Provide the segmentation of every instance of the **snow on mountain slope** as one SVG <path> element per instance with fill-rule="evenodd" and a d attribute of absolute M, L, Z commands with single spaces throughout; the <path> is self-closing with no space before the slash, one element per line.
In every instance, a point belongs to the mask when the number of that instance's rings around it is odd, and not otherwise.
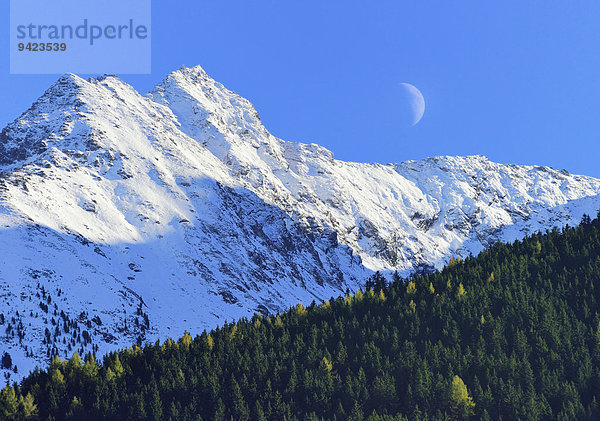
<path fill-rule="evenodd" d="M 253 105 L 210 78 L 200 67 L 183 68 L 170 75 L 145 97 L 112 75 L 86 81 L 74 75 L 63 75 L 32 107 L 0 133 L 0 314 L 1 329 L 0 352 L 8 351 L 19 368 L 14 380 L 56 352 L 62 357 L 94 350 L 100 354 L 135 342 L 181 335 L 186 328 L 194 333 L 254 312 L 273 313 L 301 301 L 322 300 L 359 287 L 373 270 L 400 270 L 403 274 L 421 268 L 440 267 L 450 256 L 474 254 L 495 241 L 516 239 L 535 231 L 579 221 L 584 213 L 595 213 L 600 206 L 600 180 L 542 167 L 494 164 L 483 157 L 442 157 L 386 165 L 342 162 L 321 146 L 288 142 L 275 138 L 264 128 Z"/>

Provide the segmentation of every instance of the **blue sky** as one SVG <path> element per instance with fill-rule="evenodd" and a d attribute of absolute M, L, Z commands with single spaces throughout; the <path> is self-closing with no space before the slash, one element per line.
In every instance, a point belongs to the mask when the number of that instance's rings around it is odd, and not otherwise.
<path fill-rule="evenodd" d="M 119 75 L 143 93 L 180 65 L 202 65 L 211 76 L 253 102 L 268 130 L 286 140 L 318 143 L 332 150 L 339 159 L 367 162 L 395 162 L 443 154 L 456 155 L 483 154 L 498 162 L 547 165 L 577 173 L 600 177 L 598 158 L 600 151 L 600 1 L 408 1 L 264 1 L 188 0 L 176 2 L 153 1 L 152 75 Z M 9 75 L 8 48 L 8 2 L 2 2 L 6 34 L 0 38 L 0 127 L 17 117 L 55 80 L 56 76 Z M 409 82 L 420 89 L 427 103 L 424 118 L 411 129 L 399 124 L 398 111 L 402 106 L 398 83 Z"/>

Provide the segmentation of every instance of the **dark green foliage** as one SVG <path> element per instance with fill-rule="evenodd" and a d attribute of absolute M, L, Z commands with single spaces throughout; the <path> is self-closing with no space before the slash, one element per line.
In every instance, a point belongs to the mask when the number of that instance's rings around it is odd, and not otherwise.
<path fill-rule="evenodd" d="M 545 420 L 600 420 L 600 220 L 585 220 L 581 226 L 536 235 L 511 245 L 499 244 L 473 258 L 452 261 L 445 270 L 387 284 L 379 275 L 371 279 L 367 290 L 306 308 L 301 304 L 278 316 L 238 321 L 193 338 L 187 334 L 179 340 L 132 348 L 108 355 L 100 365 L 89 355 L 83 363 L 76 355 L 69 363 L 55 359 L 47 370 L 32 373 L 18 386 L 3 391 L 0 407 L 15 413 L 20 397 L 33 396 L 40 418 L 68 419 L 279 420 L 438 420 L 462 419 Z"/>
<path fill-rule="evenodd" d="M 11 369 L 12 367 L 12 359 L 9 353 L 8 352 L 4 352 L 0 361 L 0 367 L 6 369 Z"/>

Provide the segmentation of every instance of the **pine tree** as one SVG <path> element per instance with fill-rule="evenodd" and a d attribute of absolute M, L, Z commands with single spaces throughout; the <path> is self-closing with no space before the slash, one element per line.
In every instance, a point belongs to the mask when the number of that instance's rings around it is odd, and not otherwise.
<path fill-rule="evenodd" d="M 128 409 L 130 419 L 140 420 L 143 419 L 147 419 L 146 406 L 143 397 L 140 393 L 134 393 L 132 398 L 133 404 Z"/>
<path fill-rule="evenodd" d="M 163 410 L 162 401 L 159 394 L 156 384 L 152 384 L 149 400 L 148 411 L 151 420 L 159 421 L 163 419 Z"/>
<path fill-rule="evenodd" d="M 459 376 L 455 375 L 452 381 L 450 391 L 450 402 L 451 412 L 459 419 L 465 419 L 472 415 L 475 405 L 472 399 L 468 394 L 467 388 L 464 382 Z"/>
<path fill-rule="evenodd" d="M 27 393 L 24 397 L 20 397 L 19 407 L 22 414 L 25 419 L 35 418 L 38 413 L 37 405 L 34 402 L 34 398 L 31 393 Z"/>
<path fill-rule="evenodd" d="M 239 385 L 232 375 L 231 382 L 231 388 L 232 414 L 234 419 L 244 421 L 250 419 L 250 414 L 247 406 L 244 399 Z"/>
<path fill-rule="evenodd" d="M 219 398 L 216 406 L 213 418 L 214 421 L 224 421 L 225 419 L 225 406 L 222 401 L 221 398 Z"/>
<path fill-rule="evenodd" d="M 457 293 L 460 298 L 464 297 L 464 296 L 466 293 L 466 291 L 464 287 L 462 281 L 459 285 L 458 291 Z"/>
<path fill-rule="evenodd" d="M 12 360 L 11 356 L 8 352 L 4 352 L 1 359 L 0 364 L 0 368 L 7 369 L 11 369 L 12 367 Z"/>
<path fill-rule="evenodd" d="M 257 400 L 255 403 L 254 415 L 254 419 L 258 421 L 267 421 L 267 419 L 263 410 L 261 403 Z"/>
<path fill-rule="evenodd" d="M 66 414 L 67 419 L 81 419 L 83 415 L 82 412 L 83 408 L 81 403 L 79 399 L 77 397 L 73 397 Z"/>
<path fill-rule="evenodd" d="M 353 409 L 352 410 L 348 418 L 349 421 L 361 421 L 364 419 L 364 415 L 362 409 L 360 405 L 357 401 L 354 401 Z"/>
<path fill-rule="evenodd" d="M 6 386 L 0 394 L 0 415 L 2 415 L 2 419 L 10 420 L 16 418 L 18 411 L 18 400 L 17 396 L 13 387 Z"/>

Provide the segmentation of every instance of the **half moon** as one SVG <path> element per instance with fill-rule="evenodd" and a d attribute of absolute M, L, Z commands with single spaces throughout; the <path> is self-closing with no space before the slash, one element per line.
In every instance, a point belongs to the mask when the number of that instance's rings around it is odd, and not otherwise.
<path fill-rule="evenodd" d="M 419 90 L 414 86 L 408 83 L 400 83 L 401 88 L 405 93 L 407 95 L 411 112 L 411 127 L 417 124 L 421 119 L 424 113 L 425 109 L 425 101 L 423 96 Z"/>

